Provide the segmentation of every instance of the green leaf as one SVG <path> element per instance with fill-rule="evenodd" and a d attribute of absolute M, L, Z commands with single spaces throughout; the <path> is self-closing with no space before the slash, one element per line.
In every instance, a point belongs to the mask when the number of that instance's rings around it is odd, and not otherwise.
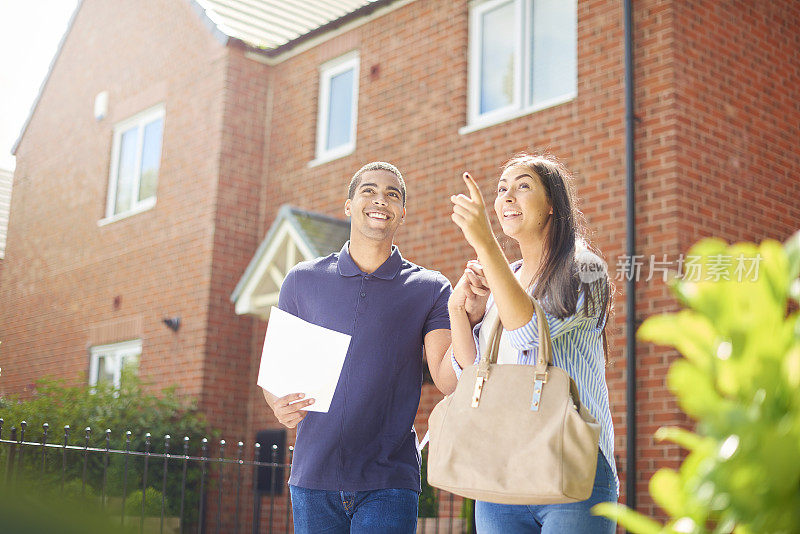
<path fill-rule="evenodd" d="M 800 388 L 800 346 L 795 345 L 786 356 L 784 360 L 784 366 L 783 370 L 788 384 L 791 388 L 796 389 Z"/>
<path fill-rule="evenodd" d="M 690 249 L 687 256 L 710 256 L 724 254 L 727 252 L 728 246 L 724 240 L 717 238 L 706 238 L 699 241 L 693 246 Z"/>
<path fill-rule="evenodd" d="M 719 411 L 721 399 L 715 390 L 710 375 L 685 360 L 678 360 L 672 364 L 668 372 L 667 381 L 668 388 L 677 396 L 681 406 L 686 413 L 696 418 L 700 418 L 706 415 Z"/>
<path fill-rule="evenodd" d="M 773 298 L 777 302 L 783 302 L 786 297 L 791 279 L 789 272 L 789 261 L 782 245 L 776 241 L 770 240 L 765 240 L 759 248 L 759 253 L 763 259 L 759 268 L 759 277 L 763 274 L 765 281 L 772 291 Z"/>
<path fill-rule="evenodd" d="M 629 531 L 638 534 L 657 534 L 662 532 L 663 526 L 659 523 L 621 504 L 605 502 L 595 505 L 591 510 L 594 515 L 600 515 L 616 521 Z"/>
<path fill-rule="evenodd" d="M 696 434 L 687 430 L 677 427 L 660 427 L 655 434 L 655 439 L 658 441 L 670 441 L 679 445 L 688 450 L 694 450 L 698 448 L 702 442 L 702 438 Z"/>
<path fill-rule="evenodd" d="M 679 474 L 674 470 L 664 468 L 657 471 L 652 477 L 649 484 L 650 493 L 656 503 L 669 513 L 672 517 L 685 515 L 686 511 L 686 502 L 685 491 L 682 485 Z"/>
<path fill-rule="evenodd" d="M 800 303 L 800 231 L 798 231 L 786 242 L 785 247 L 788 263 L 788 274 L 790 282 L 789 289 L 789 297 Z"/>
<path fill-rule="evenodd" d="M 713 326 L 705 317 L 686 310 L 675 314 L 666 314 L 648 318 L 639 329 L 637 335 L 640 339 L 662 345 L 672 346 L 679 350 L 686 358 L 705 368 L 709 368 L 714 352 L 715 342 L 717 335 Z"/>

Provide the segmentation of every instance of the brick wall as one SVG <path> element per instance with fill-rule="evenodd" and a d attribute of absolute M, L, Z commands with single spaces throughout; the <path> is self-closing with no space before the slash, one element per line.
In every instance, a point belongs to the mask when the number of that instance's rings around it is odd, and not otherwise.
<path fill-rule="evenodd" d="M 215 192 L 214 243 L 211 270 L 211 285 L 207 294 L 209 314 L 206 344 L 204 380 L 202 390 L 202 406 L 212 421 L 225 431 L 240 431 L 247 416 L 246 392 L 254 381 L 250 379 L 252 368 L 250 335 L 255 319 L 235 314 L 230 297 L 236 284 L 250 261 L 261 236 L 258 232 L 261 196 L 263 145 L 267 79 L 267 66 L 245 59 L 241 49 L 230 49 L 225 77 L 225 104 L 219 170 L 219 181 Z"/>
<path fill-rule="evenodd" d="M 784 240 L 800 227 L 800 180 L 797 175 L 800 168 L 800 107 L 797 100 L 797 88 L 800 84 L 800 64 L 797 57 L 800 44 L 800 4 L 791 1 L 775 2 L 675 2 L 676 24 L 682 28 L 674 47 L 682 59 L 675 76 L 680 121 L 677 130 L 681 149 L 678 154 L 678 164 L 681 170 L 681 245 L 686 247 L 702 236 L 715 235 L 732 242 L 742 240 L 759 241 L 766 237 Z"/>
<path fill-rule="evenodd" d="M 678 200 L 679 196 L 678 171 L 674 162 L 677 148 L 674 71 L 676 61 L 674 16 L 668 2 L 643 2 L 636 5 L 634 13 L 635 145 L 636 252 L 641 258 L 640 275 L 636 284 L 636 327 L 651 314 L 676 310 L 677 303 L 671 298 L 662 276 L 656 275 L 651 279 L 650 259 L 675 258 L 679 252 L 679 237 L 677 223 L 679 219 Z M 674 357 L 673 352 L 660 347 L 637 343 L 636 402 L 637 448 L 636 473 L 637 509 L 649 515 L 657 514 L 648 492 L 649 479 L 658 467 L 679 465 L 681 453 L 677 446 L 653 441 L 653 433 L 663 424 L 687 424 L 665 384 L 667 370 Z M 625 281 L 617 278 L 620 311 L 624 309 Z M 626 439 L 627 423 L 616 425 L 619 442 Z M 625 383 L 619 382 L 620 410 L 625 410 L 624 397 Z M 625 446 L 620 446 L 618 454 L 621 460 L 625 458 Z M 621 492 L 625 493 L 626 478 L 621 478 Z M 625 337 L 619 337 L 620 348 L 624 350 Z M 620 465 L 627 474 L 627 462 L 623 460 Z M 621 333 L 624 333 L 624 320 L 620 317 Z M 627 365 L 622 357 L 621 366 Z"/>
<path fill-rule="evenodd" d="M 263 236 L 258 233 L 261 208 L 263 202 L 262 173 L 268 79 L 268 66 L 246 59 L 241 48 L 230 47 L 225 74 L 224 113 L 219 161 L 219 180 L 214 193 L 215 205 L 213 244 L 211 255 L 211 281 L 207 295 L 208 317 L 200 407 L 214 427 L 220 429 L 228 444 L 228 457 L 233 456 L 236 442 L 241 440 L 247 443 L 247 459 L 252 459 L 252 447 L 256 430 L 249 423 L 249 397 L 256 380 L 258 359 L 252 357 L 255 351 L 260 353 L 260 344 L 256 350 L 251 342 L 251 333 L 257 320 L 249 316 L 236 316 L 230 296 Z M 228 479 L 223 492 L 221 525 L 224 531 L 234 531 L 237 489 L 242 489 L 244 531 L 249 531 L 252 506 L 252 471 L 246 468 L 243 480 Z M 213 519 L 217 506 L 217 501 L 209 503 L 208 517 Z M 279 508 L 285 511 L 285 495 L 277 499 Z"/>

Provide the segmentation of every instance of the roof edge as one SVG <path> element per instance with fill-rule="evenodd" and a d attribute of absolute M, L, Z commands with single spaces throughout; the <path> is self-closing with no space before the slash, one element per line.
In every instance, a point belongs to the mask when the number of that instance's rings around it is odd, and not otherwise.
<path fill-rule="evenodd" d="M 297 219 L 299 216 L 317 220 L 327 224 L 350 227 L 350 222 L 326 215 L 301 209 L 287 205 L 288 209 L 287 214 L 287 219 L 289 223 L 307 244 L 315 256 L 323 256 L 325 252 L 316 246 L 312 246 L 312 241 L 306 231 Z"/>
<path fill-rule="evenodd" d="M 337 224 L 350 227 L 350 223 L 346 220 L 320 213 L 306 210 L 285 204 L 284 206 L 292 213 L 321 220 L 333 224 Z"/>
<path fill-rule="evenodd" d="M 201 20 L 212 33 L 213 36 L 223 45 L 227 45 L 232 38 L 219 29 L 219 25 L 209 16 L 208 11 L 200 2 L 202 0 L 189 0 L 190 5 L 200 18 Z"/>
<path fill-rule="evenodd" d="M 293 39 L 275 48 L 262 48 L 242 41 L 250 52 L 262 57 L 271 63 L 294 51 L 300 46 L 316 39 L 322 38 L 325 34 L 353 23 L 360 19 L 368 17 L 395 4 L 399 8 L 416 0 L 376 0 L 308 32 Z"/>
<path fill-rule="evenodd" d="M 21 142 L 44 92 L 46 86 L 51 76 L 56 63 L 60 56 L 63 46 L 73 27 L 75 19 L 83 6 L 83 0 L 78 0 L 78 3 L 70 18 L 67 28 L 62 37 L 58 45 L 56 53 L 51 61 L 46 75 L 40 86 L 38 94 L 31 107 L 26 120 L 22 127 L 18 136 L 11 150 L 11 155 L 15 156 Z M 196 0 L 189 0 L 190 5 L 213 35 L 223 46 L 228 44 L 229 37 L 220 30 L 217 25 L 207 14 L 205 8 Z"/>
<path fill-rule="evenodd" d="M 78 3 L 70 18 L 66 29 L 59 42 L 56 52 L 51 61 L 46 74 L 41 84 L 37 95 L 31 106 L 29 113 L 11 150 L 11 155 L 16 157 L 16 153 L 29 125 L 35 111 L 43 95 L 46 86 L 52 74 L 55 65 L 61 53 L 63 46 L 73 27 L 74 22 L 83 5 L 83 0 L 78 0 Z"/>
<path fill-rule="evenodd" d="M 376 0 L 342 16 L 333 20 L 282 45 L 267 51 L 266 56 L 274 57 L 294 48 L 305 41 L 339 27 L 349 22 L 366 16 L 381 8 L 389 5 L 400 0 Z"/>

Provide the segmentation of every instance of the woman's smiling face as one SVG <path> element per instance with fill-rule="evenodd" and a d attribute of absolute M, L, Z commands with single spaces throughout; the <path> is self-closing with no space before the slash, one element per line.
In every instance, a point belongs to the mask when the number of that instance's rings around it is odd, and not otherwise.
<path fill-rule="evenodd" d="M 505 170 L 499 179 L 494 207 L 504 233 L 518 241 L 526 236 L 542 235 L 549 222 L 549 218 L 552 213 L 552 207 L 542 182 L 538 175 L 526 165 L 513 165 Z"/>

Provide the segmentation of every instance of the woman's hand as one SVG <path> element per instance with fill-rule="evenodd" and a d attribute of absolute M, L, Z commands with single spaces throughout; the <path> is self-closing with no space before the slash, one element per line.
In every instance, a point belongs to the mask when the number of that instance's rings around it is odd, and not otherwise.
<path fill-rule="evenodd" d="M 451 218 L 460 228 L 468 242 L 478 254 L 490 247 L 495 238 L 487 217 L 483 197 L 476 183 L 469 173 L 465 172 L 463 178 L 469 192 L 469 196 L 462 194 L 450 196 L 453 204 L 453 211 Z"/>
<path fill-rule="evenodd" d="M 478 323 L 482 318 L 485 312 L 486 303 L 490 292 L 480 263 L 474 260 L 470 260 L 462 276 L 456 285 L 450 298 L 449 305 L 451 310 L 466 313 L 472 326 Z"/>
<path fill-rule="evenodd" d="M 463 178 L 470 196 L 462 194 L 452 196 L 453 210 L 451 218 L 461 229 L 465 237 L 476 253 L 482 267 L 485 278 L 494 298 L 502 323 L 509 331 L 523 326 L 529 322 L 533 315 L 533 306 L 529 297 L 513 273 L 493 233 L 487 217 L 484 200 L 476 183 L 468 173 L 464 173 Z M 459 343 L 459 348 L 453 342 L 457 360 L 461 362 L 462 354 L 469 346 L 465 343 Z M 455 319 L 466 325 L 466 316 L 451 313 L 451 330 Z"/>

